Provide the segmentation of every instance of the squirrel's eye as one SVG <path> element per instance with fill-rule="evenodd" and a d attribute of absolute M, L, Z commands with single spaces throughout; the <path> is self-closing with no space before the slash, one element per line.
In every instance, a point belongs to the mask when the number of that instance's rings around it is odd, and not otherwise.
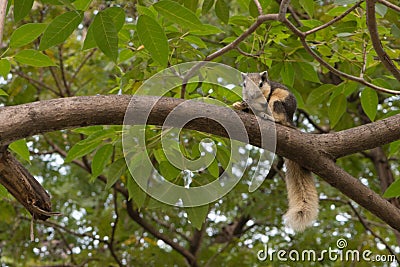
<path fill-rule="evenodd" d="M 261 88 L 263 86 L 263 82 L 260 82 L 259 87 Z"/>

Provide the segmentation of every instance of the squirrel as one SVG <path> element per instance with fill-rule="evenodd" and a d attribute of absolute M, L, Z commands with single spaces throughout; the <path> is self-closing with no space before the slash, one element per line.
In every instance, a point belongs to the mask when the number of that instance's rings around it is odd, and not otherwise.
<path fill-rule="evenodd" d="M 256 116 L 276 122 L 289 127 L 296 128 L 293 122 L 293 116 L 297 106 L 297 102 L 294 95 L 289 91 L 287 87 L 277 82 L 269 81 L 267 71 L 259 73 L 254 73 L 242 74 L 243 78 L 242 90 L 244 102 L 234 102 L 233 108 L 254 113 Z M 285 179 L 288 195 L 289 208 L 284 217 L 287 226 L 297 232 L 302 232 L 316 220 L 318 213 L 318 195 L 313 178 L 312 173 L 295 162 L 285 158 L 286 172 Z"/>

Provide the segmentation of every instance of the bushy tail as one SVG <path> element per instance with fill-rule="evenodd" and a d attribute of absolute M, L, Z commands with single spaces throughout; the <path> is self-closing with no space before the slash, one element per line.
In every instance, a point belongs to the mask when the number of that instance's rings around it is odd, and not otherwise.
<path fill-rule="evenodd" d="M 316 220 L 318 213 L 318 195 L 311 172 L 303 168 L 295 162 L 287 159 L 285 160 L 286 170 L 286 183 L 288 195 L 289 207 L 288 211 L 284 216 L 287 226 L 298 232 L 304 231 L 307 227 L 311 226 L 314 220 Z"/>

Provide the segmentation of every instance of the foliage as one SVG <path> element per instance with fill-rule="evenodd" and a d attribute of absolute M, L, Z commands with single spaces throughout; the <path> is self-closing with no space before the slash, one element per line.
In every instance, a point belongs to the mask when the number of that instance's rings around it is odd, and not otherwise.
<path fill-rule="evenodd" d="M 291 250 L 313 249 L 319 252 L 329 247 L 336 248 L 337 238 L 346 238 L 350 249 L 371 250 L 374 255 L 400 253 L 399 243 L 392 229 L 321 180 L 317 184 L 321 200 L 321 210 L 318 222 L 304 233 L 295 235 L 283 226 L 282 217 L 287 207 L 286 192 L 280 169 L 256 191 L 249 194 L 247 178 L 258 161 L 254 160 L 235 189 L 223 198 L 209 205 L 186 209 L 168 206 L 148 197 L 133 180 L 126 166 L 121 141 L 121 126 L 93 126 L 50 133 L 15 142 L 9 147 L 52 195 L 53 209 L 64 215 L 35 225 L 35 242 L 29 242 L 30 215 L 1 187 L 0 262 L 5 266 L 74 265 L 100 266 L 185 266 L 186 260 L 182 250 L 195 254 L 198 266 L 234 266 L 239 262 L 244 266 L 262 266 L 269 263 L 258 262 L 257 253 L 268 242 L 268 248 Z M 0 105 L 13 105 L 60 97 L 102 94 L 134 94 L 145 80 L 168 66 L 185 62 L 203 60 L 240 36 L 257 20 L 259 10 L 255 2 L 260 3 L 263 14 L 279 13 L 279 5 L 276 1 L 178 0 L 147 1 L 53 0 L 14 0 L 6 18 L 4 44 L 0 64 L 0 74 L 3 78 L 0 93 Z M 376 91 L 362 83 L 341 77 L 326 68 L 311 55 L 298 37 L 283 23 L 273 20 L 265 22 L 235 48 L 212 59 L 246 72 L 255 72 L 267 69 L 272 80 L 284 83 L 297 97 L 299 109 L 295 116 L 298 127 L 307 132 L 329 132 L 350 128 L 399 113 L 399 97 Z M 301 0 L 292 2 L 289 18 L 301 31 L 306 32 L 332 21 L 354 5 L 360 5 L 339 21 L 308 35 L 306 40 L 312 51 L 338 70 L 381 87 L 400 90 L 400 84 L 381 63 L 372 45 L 367 26 L 366 4 L 350 0 L 321 1 Z M 216 158 L 206 169 L 192 173 L 195 186 L 203 185 L 218 178 L 230 156 L 230 140 L 194 131 L 184 130 L 180 133 L 179 146 L 186 158 L 197 159 L 201 152 L 198 144 L 206 137 L 214 141 Z M 378 2 L 376 8 L 379 35 L 388 57 L 400 59 L 400 29 L 399 12 Z M 164 178 L 182 186 L 186 183 L 184 173 L 169 162 L 162 150 L 160 127 L 146 126 L 147 152 L 155 167 Z M 384 192 L 373 153 L 367 152 L 338 159 L 340 166 L 377 192 Z M 234 93 L 240 91 L 239 84 L 232 90 L 205 84 L 189 84 L 183 98 L 216 98 L 230 105 L 240 98 Z M 399 168 L 400 140 L 381 148 L 395 180 L 386 193 L 387 197 L 400 197 Z M 256 160 L 259 150 L 244 143 L 242 147 Z M 182 98 L 182 91 L 178 88 L 168 93 L 170 97 Z M 325 260 L 323 265 L 338 266 L 343 263 Z M 131 202 L 137 217 L 128 212 Z"/>

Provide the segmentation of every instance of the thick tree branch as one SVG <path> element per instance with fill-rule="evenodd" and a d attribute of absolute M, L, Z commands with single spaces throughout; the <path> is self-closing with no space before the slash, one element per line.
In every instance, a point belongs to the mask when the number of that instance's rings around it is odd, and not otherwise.
<path fill-rule="evenodd" d="M 35 219 L 47 220 L 52 215 L 57 215 L 51 212 L 51 207 L 50 196 L 40 184 L 10 152 L 6 151 L 0 153 L 0 183 L 30 212 Z"/>
<path fill-rule="evenodd" d="M 400 230 L 400 214 L 398 209 L 387 201 L 333 163 L 335 158 L 374 148 L 391 142 L 400 139 L 400 114 L 379 121 L 339 132 L 319 135 L 315 134 L 308 134 L 265 120 L 257 121 L 256 116 L 238 111 L 238 115 L 245 127 L 251 144 L 271 150 L 273 147 L 268 144 L 262 144 L 260 133 L 271 134 L 276 127 L 277 141 L 276 152 L 277 154 L 295 161 L 317 174 L 352 199 L 379 217 L 395 229 Z M 100 125 L 121 124 L 130 100 L 134 110 L 138 112 L 138 116 L 146 116 L 139 113 L 148 107 L 154 106 L 147 120 L 147 124 L 162 125 L 170 112 L 186 100 L 171 98 L 161 98 L 149 96 L 113 96 L 76 97 L 50 100 L 15 106 L 0 108 L 0 145 L 4 146 L 13 141 L 33 135 L 62 129 L 92 125 Z M 211 114 L 218 114 L 219 120 L 234 123 L 231 109 L 195 101 L 187 100 L 191 102 L 185 110 L 175 111 L 175 116 L 182 116 L 191 115 L 196 118 L 199 110 L 205 110 Z M 224 128 L 213 120 L 203 117 L 191 121 L 184 126 L 186 128 L 214 134 L 225 137 L 229 137 Z M 239 137 L 240 141 L 246 141 L 247 136 Z M 172 122 L 169 126 L 177 126 Z"/>
<path fill-rule="evenodd" d="M 396 68 L 396 67 L 390 58 L 386 53 L 383 48 L 379 37 L 376 21 L 375 10 L 375 0 L 366 0 L 366 6 L 367 24 L 369 32 L 370 32 L 372 44 L 380 60 L 386 68 L 386 69 L 390 71 L 397 80 L 400 81 L 400 70 Z"/>

